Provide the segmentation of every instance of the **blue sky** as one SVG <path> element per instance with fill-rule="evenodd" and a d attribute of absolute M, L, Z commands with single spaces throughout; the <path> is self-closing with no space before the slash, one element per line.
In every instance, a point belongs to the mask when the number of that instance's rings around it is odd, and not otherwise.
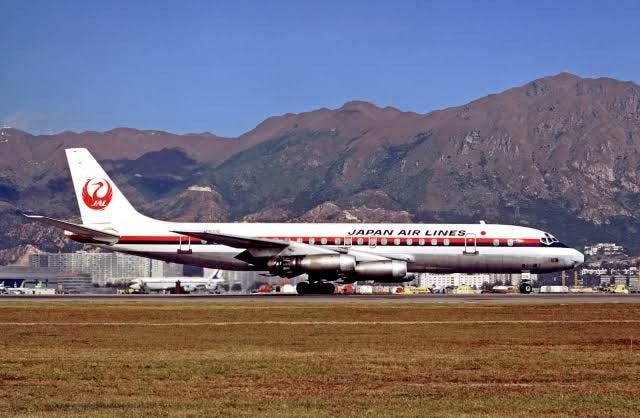
<path fill-rule="evenodd" d="M 142 129 L 158 129 L 179 133 L 208 131 L 230 137 L 246 132 L 269 116 L 324 107 L 335 108 L 352 99 L 365 100 L 421 113 L 458 104 L 544 76 L 566 71 L 589 77 L 604 76 L 640 82 L 640 2 L 632 1 L 386 1 L 96 1 L 56 1 L 0 0 L 0 122 L 36 133 L 111 129 L 123 126 Z"/>

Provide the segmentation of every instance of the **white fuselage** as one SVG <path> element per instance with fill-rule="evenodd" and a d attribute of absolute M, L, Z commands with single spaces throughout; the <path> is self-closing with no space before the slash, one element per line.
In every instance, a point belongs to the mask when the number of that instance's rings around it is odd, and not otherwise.
<path fill-rule="evenodd" d="M 120 236 L 120 240 L 112 245 L 93 243 L 109 250 L 145 256 L 172 262 L 229 270 L 261 270 L 265 269 L 235 258 L 245 250 L 223 245 L 210 244 L 203 240 L 171 232 L 176 231 L 198 231 L 298 242 L 322 248 L 340 249 L 355 257 L 358 262 L 376 260 L 379 256 L 396 257 L 407 260 L 407 272 L 481 272 L 512 273 L 526 271 L 537 273 L 556 271 L 572 268 L 584 261 L 583 255 L 576 250 L 565 246 L 543 231 L 527 227 L 492 224 L 347 224 L 253 223 L 220 223 L 214 224 L 165 222 L 144 217 L 145 221 L 122 226 L 120 231 L 112 231 Z M 70 238 L 83 242 L 88 242 L 75 235 L 68 234 Z"/>

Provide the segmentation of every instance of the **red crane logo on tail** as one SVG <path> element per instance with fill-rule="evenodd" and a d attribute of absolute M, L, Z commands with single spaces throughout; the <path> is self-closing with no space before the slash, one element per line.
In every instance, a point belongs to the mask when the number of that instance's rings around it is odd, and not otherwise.
<path fill-rule="evenodd" d="M 95 210 L 103 210 L 110 204 L 113 194 L 112 187 L 109 182 L 101 178 L 95 178 L 93 179 L 88 179 L 85 184 L 82 190 L 82 198 L 86 206 Z"/>

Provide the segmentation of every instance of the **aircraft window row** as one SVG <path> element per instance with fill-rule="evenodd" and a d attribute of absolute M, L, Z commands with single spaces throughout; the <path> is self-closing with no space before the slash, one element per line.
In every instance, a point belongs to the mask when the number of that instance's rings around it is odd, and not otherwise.
<path fill-rule="evenodd" d="M 379 245 L 385 246 L 391 244 L 398 246 L 403 244 L 402 239 L 398 238 L 391 239 L 385 238 L 370 237 L 366 239 L 363 237 L 359 237 L 354 240 L 352 237 L 344 237 L 344 246 L 359 245 L 368 245 L 372 247 Z M 307 238 L 301 237 L 292 237 L 288 240 L 295 242 L 302 243 L 306 242 L 312 245 L 318 243 L 324 245 L 343 245 L 343 240 L 339 237 L 332 238 L 324 237 L 319 238 L 311 237 Z M 415 245 L 423 246 L 428 244 L 427 240 L 423 238 L 416 239 L 414 238 L 406 238 L 403 243 L 408 246 Z M 491 244 L 496 247 L 505 244 L 510 247 L 515 246 L 515 239 L 509 239 L 505 240 L 497 239 L 492 239 Z M 450 238 L 443 238 L 439 243 L 438 239 L 432 238 L 429 242 L 431 246 L 443 245 L 447 246 L 450 245 Z M 539 240 L 547 245 L 559 241 L 554 239 L 553 241 L 545 236 Z M 473 238 L 466 243 L 473 245 Z"/>

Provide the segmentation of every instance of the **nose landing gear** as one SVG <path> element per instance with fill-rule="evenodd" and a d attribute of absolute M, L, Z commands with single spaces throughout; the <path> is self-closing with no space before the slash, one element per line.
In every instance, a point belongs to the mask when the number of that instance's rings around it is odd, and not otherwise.
<path fill-rule="evenodd" d="M 319 281 L 315 281 L 313 282 L 300 282 L 296 287 L 297 292 L 299 295 L 322 294 L 333 294 L 335 291 L 335 287 L 332 283 Z"/>
<path fill-rule="evenodd" d="M 521 278 L 521 282 L 519 288 L 520 293 L 525 294 L 529 294 L 532 292 L 531 277 L 531 273 L 528 271 L 522 271 Z"/>

